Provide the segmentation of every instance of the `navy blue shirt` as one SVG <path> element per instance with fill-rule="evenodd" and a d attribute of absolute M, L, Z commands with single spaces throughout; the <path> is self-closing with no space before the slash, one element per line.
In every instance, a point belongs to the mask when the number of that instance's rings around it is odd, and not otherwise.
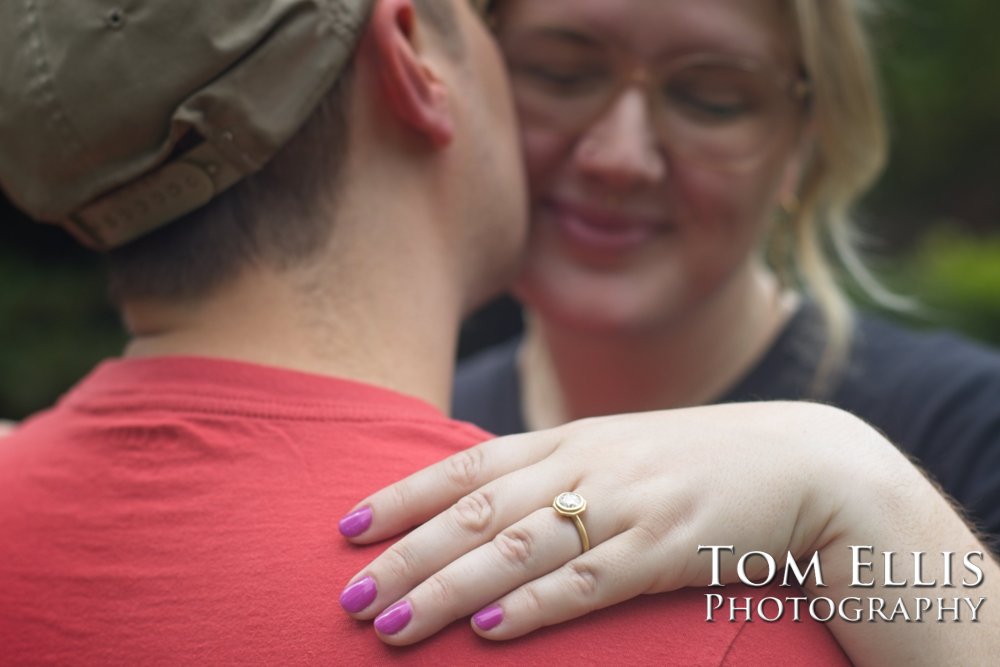
<path fill-rule="evenodd" d="M 918 462 L 962 506 L 995 547 L 1000 537 L 1000 353 L 947 332 L 915 332 L 866 314 L 859 317 L 848 364 L 825 396 L 817 397 L 811 391 L 825 336 L 816 304 L 806 302 L 791 319 L 759 363 L 714 403 L 766 400 L 820 400 L 853 413 L 875 427 Z M 520 340 L 516 339 L 480 353 L 461 364 L 456 377 L 453 415 L 499 435 L 525 431 L 516 358 Z"/>

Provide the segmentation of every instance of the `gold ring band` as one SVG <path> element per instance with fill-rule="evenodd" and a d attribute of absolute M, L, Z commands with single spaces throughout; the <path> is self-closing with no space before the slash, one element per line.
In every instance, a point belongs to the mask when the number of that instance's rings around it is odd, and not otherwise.
<path fill-rule="evenodd" d="M 583 552 L 590 550 L 590 541 L 585 527 L 580 516 L 586 510 L 587 502 L 583 497 L 574 492 L 563 492 L 554 499 L 552 506 L 558 514 L 573 520 L 580 538 L 582 545 Z"/>

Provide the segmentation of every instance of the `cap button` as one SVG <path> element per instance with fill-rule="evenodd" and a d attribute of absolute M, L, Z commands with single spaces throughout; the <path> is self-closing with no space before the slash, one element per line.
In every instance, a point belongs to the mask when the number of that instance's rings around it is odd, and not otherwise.
<path fill-rule="evenodd" d="M 112 30 L 118 30 L 125 26 L 126 20 L 126 14 L 121 8 L 113 8 L 108 13 L 106 17 L 106 23 Z"/>

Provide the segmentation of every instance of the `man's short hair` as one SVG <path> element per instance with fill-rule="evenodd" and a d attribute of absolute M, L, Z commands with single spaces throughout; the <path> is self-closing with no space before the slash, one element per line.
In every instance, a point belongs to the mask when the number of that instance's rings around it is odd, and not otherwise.
<path fill-rule="evenodd" d="M 347 112 L 352 92 L 352 68 L 350 64 L 299 132 L 259 172 L 244 179 L 203 207 L 109 254 L 109 282 L 112 299 L 119 304 L 129 299 L 188 299 L 204 295 L 237 275 L 245 267 L 258 262 L 281 270 L 307 260 L 327 243 L 334 224 L 327 218 L 335 203 L 348 148 Z M 413 0 L 420 14 L 452 50 L 463 48 L 451 3 L 440 0 Z"/>
<path fill-rule="evenodd" d="M 111 298 L 117 302 L 140 298 L 185 299 L 207 293 L 235 275 L 248 263 L 261 262 L 281 268 L 302 260 L 327 241 L 331 225 L 324 217 L 325 204 L 335 196 L 335 186 L 345 160 L 347 131 L 346 110 L 349 103 L 351 73 L 345 72 L 302 128 L 263 169 L 241 181 L 203 207 L 155 231 L 109 253 L 109 282 Z"/>

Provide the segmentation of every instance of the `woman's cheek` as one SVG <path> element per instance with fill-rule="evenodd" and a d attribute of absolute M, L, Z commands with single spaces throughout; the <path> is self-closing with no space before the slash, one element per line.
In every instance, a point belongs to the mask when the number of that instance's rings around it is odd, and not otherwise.
<path fill-rule="evenodd" d="M 750 252 L 763 239 L 773 186 L 772 179 L 760 172 L 742 174 L 693 167 L 672 171 L 670 184 L 679 216 L 689 224 L 689 230 L 702 239 L 703 244 L 714 249 L 710 252 L 720 257 Z"/>
<path fill-rule="evenodd" d="M 550 131 L 533 127 L 526 121 L 522 126 L 521 132 L 522 146 L 524 151 L 531 192 L 536 193 L 544 189 L 557 171 L 561 162 L 569 153 L 570 141 Z"/>
<path fill-rule="evenodd" d="M 724 221 L 732 219 L 739 207 L 736 203 L 740 195 L 740 185 L 720 172 L 697 166 L 675 162 L 668 176 L 669 189 L 673 194 L 671 205 L 675 213 L 682 221 L 695 226 L 705 232 L 718 232 L 720 226 L 724 226 Z"/>

